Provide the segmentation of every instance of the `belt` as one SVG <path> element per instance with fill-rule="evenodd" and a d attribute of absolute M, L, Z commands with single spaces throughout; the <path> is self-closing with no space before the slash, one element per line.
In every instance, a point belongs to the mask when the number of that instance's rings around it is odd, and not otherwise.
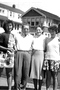
<path fill-rule="evenodd" d="M 18 50 L 16 51 L 26 52 L 30 52 L 32 50 Z"/>
<path fill-rule="evenodd" d="M 43 50 L 33 49 L 31 50 L 40 51 L 45 51 Z"/>

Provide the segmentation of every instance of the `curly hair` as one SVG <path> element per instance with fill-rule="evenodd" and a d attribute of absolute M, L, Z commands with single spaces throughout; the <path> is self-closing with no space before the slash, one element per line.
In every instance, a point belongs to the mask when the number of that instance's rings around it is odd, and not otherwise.
<path fill-rule="evenodd" d="M 7 20 L 3 22 L 3 28 L 6 32 L 6 28 L 9 23 L 13 24 L 12 25 L 12 31 L 14 26 L 13 21 L 9 20 Z"/>
<path fill-rule="evenodd" d="M 58 24 L 58 33 L 60 33 L 60 24 Z"/>

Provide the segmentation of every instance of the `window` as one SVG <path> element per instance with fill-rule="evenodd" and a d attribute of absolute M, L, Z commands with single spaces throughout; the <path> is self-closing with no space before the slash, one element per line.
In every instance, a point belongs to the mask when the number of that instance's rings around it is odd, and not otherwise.
<path fill-rule="evenodd" d="M 36 21 L 36 25 L 39 25 L 39 23 L 40 22 Z"/>
<path fill-rule="evenodd" d="M 2 9 L 0 9 L 0 12 L 3 13 L 4 13 L 4 10 Z"/>
<path fill-rule="evenodd" d="M 36 18 L 36 26 L 40 25 L 39 24 L 39 18 Z"/>
<path fill-rule="evenodd" d="M 4 10 L 1 11 L 4 13 Z"/>
<path fill-rule="evenodd" d="M 27 21 L 30 26 L 31 19 L 29 18 L 28 17 Z"/>
<path fill-rule="evenodd" d="M 18 14 L 18 19 L 21 18 L 21 14 Z"/>
<path fill-rule="evenodd" d="M 30 25 L 30 22 L 27 23 Z"/>
<path fill-rule="evenodd" d="M 10 10 L 10 16 L 12 16 L 12 12 Z"/>
<path fill-rule="evenodd" d="M 13 11 L 13 18 L 15 14 Z"/>
<path fill-rule="evenodd" d="M 1 8 L 0 11 L 1 13 Z"/>
<path fill-rule="evenodd" d="M 34 26 L 35 24 L 35 18 L 32 18 L 31 21 L 31 26 Z"/>
<path fill-rule="evenodd" d="M 34 22 L 31 22 L 31 26 L 34 26 Z"/>
<path fill-rule="evenodd" d="M 17 30 L 19 30 L 19 24 L 17 24 Z"/>
<path fill-rule="evenodd" d="M 25 17 L 24 22 L 25 23 L 27 23 L 27 19 Z"/>

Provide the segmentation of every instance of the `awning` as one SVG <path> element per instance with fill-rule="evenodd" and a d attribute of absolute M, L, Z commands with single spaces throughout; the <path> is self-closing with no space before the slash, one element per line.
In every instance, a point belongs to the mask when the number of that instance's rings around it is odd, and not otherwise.
<path fill-rule="evenodd" d="M 1 16 L 0 14 L 0 20 L 8 20 L 8 18 L 4 16 Z"/>

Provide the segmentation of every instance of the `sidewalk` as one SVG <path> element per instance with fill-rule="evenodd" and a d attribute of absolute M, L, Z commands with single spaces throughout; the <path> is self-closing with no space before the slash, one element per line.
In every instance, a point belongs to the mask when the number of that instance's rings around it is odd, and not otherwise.
<path fill-rule="evenodd" d="M 7 79 L 2 77 L 0 77 L 0 88 L 1 86 L 4 87 L 5 86 L 6 88 L 7 84 Z M 33 83 L 27 83 L 27 87 L 26 85 L 27 90 L 33 90 L 34 88 L 34 87 Z M 46 90 L 46 87 L 44 86 L 42 86 L 42 90 Z M 12 87 L 14 84 L 14 80 L 12 83 Z M 50 90 L 53 90 L 51 86 Z M 60 89 L 56 89 L 59 90 L 60 90 Z M 6 89 L 5 88 L 5 90 L 6 90 Z"/>

